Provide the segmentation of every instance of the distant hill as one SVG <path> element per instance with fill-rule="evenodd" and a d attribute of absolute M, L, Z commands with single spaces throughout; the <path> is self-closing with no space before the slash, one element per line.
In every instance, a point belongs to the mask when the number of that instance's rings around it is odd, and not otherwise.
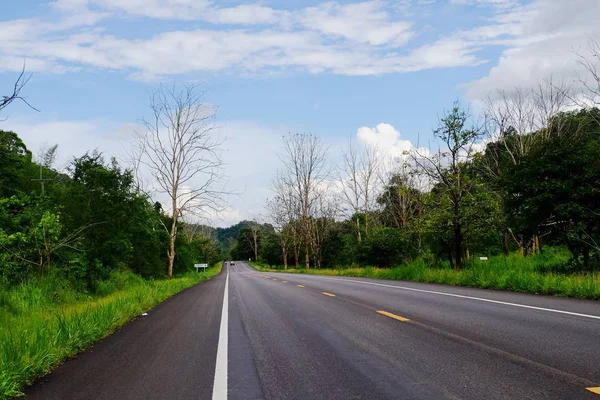
<path fill-rule="evenodd" d="M 240 231 L 252 223 L 252 221 L 246 221 L 246 220 L 232 226 L 225 228 L 214 228 L 215 236 L 220 245 L 222 251 L 226 253 L 233 245 L 237 241 Z M 258 224 L 261 226 L 263 233 L 270 233 L 274 232 L 274 228 L 269 224 Z"/>

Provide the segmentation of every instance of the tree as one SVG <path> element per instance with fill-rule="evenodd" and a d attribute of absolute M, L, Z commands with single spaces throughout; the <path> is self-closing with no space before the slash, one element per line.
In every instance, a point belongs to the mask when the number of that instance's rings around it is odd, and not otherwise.
<path fill-rule="evenodd" d="M 283 188 L 271 199 L 267 199 L 266 209 L 267 209 L 269 218 L 275 230 L 276 234 L 281 250 L 284 269 L 287 269 L 288 265 L 288 249 L 290 240 L 289 229 L 286 229 L 291 221 L 291 215 L 286 204 L 286 192 L 284 188 Z"/>
<path fill-rule="evenodd" d="M 447 241 L 448 258 L 451 264 L 458 268 L 462 266 L 464 258 L 463 250 L 464 232 L 464 221 L 463 217 L 465 201 L 474 188 L 474 180 L 469 177 L 466 166 L 476 152 L 474 147 L 475 141 L 481 136 L 479 128 L 473 127 L 468 127 L 469 115 L 456 101 L 451 111 L 447 112 L 440 120 L 438 128 L 434 132 L 434 136 L 442 142 L 442 148 L 432 156 L 428 156 L 417 151 L 412 158 L 423 174 L 428 177 L 433 185 L 432 194 L 433 206 L 438 213 L 442 213 L 441 218 L 447 220 L 451 231 Z"/>
<path fill-rule="evenodd" d="M 283 151 L 280 155 L 283 165 L 282 178 L 286 185 L 290 187 L 299 212 L 301 238 L 304 246 L 305 262 L 305 267 L 310 269 L 310 259 L 311 227 L 310 217 L 319 194 L 318 190 L 328 176 L 328 172 L 325 167 L 325 161 L 327 152 L 320 139 L 316 136 L 304 134 L 295 134 L 283 138 Z"/>
<path fill-rule="evenodd" d="M 254 255 L 254 261 L 258 261 L 259 244 L 259 240 L 261 231 L 260 226 L 255 220 L 251 220 L 248 226 L 249 235 L 247 239 L 252 250 Z"/>
<path fill-rule="evenodd" d="M 338 171 L 338 177 L 341 184 L 343 198 L 355 220 L 357 241 L 360 243 L 362 238 L 359 213 L 364 213 L 364 228 L 365 234 L 368 234 L 369 228 L 369 214 L 376 204 L 377 195 L 376 190 L 378 186 L 382 162 L 381 153 L 376 145 L 368 144 L 358 149 L 349 142 L 343 153 L 342 164 Z"/>
<path fill-rule="evenodd" d="M 177 236 L 179 219 L 188 213 L 198 216 L 204 216 L 210 211 L 218 213 L 223 210 L 227 191 L 221 184 L 223 163 L 218 153 L 223 142 L 216 134 L 214 123 L 216 116 L 213 106 L 203 102 L 205 92 L 200 90 L 198 85 L 188 85 L 180 90 L 174 87 L 170 89 L 162 87 L 150 97 L 150 106 L 152 113 L 152 120 L 144 120 L 146 131 L 137 134 L 137 147 L 135 152 L 139 162 L 147 168 L 158 185 L 160 193 L 167 195 L 170 201 L 171 225 L 169 232 L 168 264 L 167 275 L 172 276 L 176 250 L 175 245 Z"/>

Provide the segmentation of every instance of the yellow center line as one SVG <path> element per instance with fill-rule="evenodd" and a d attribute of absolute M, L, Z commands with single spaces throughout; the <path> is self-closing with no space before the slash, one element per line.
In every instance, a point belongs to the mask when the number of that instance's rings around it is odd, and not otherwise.
<path fill-rule="evenodd" d="M 411 320 L 385 311 L 377 311 L 377 313 L 378 313 L 403 322 L 407 322 Z"/>
<path fill-rule="evenodd" d="M 302 288 L 306 287 L 302 285 L 297 285 L 297 287 Z"/>
<path fill-rule="evenodd" d="M 598 394 L 600 395 L 600 387 L 590 387 L 585 389 L 593 393 Z"/>
<path fill-rule="evenodd" d="M 289 283 L 286 281 L 282 281 L 282 283 Z"/>
<path fill-rule="evenodd" d="M 278 279 L 275 278 L 271 278 L 275 281 Z"/>
<path fill-rule="evenodd" d="M 330 297 L 335 297 L 335 295 L 327 292 L 322 292 L 322 294 Z"/>

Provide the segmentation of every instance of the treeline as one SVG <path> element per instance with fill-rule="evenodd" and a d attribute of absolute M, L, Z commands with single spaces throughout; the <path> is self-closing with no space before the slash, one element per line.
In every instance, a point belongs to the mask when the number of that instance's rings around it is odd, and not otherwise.
<path fill-rule="evenodd" d="M 600 264 L 600 112 L 598 108 L 575 103 L 569 88 L 549 81 L 533 90 L 502 91 L 490 97 L 481 118 L 475 119 L 458 103 L 445 113 L 433 133 L 439 148 L 414 148 L 402 154 L 393 154 L 372 144 L 362 146 L 348 145 L 340 162 L 332 166 L 325 146 L 318 137 L 300 134 L 284 137 L 281 155 L 282 167 L 273 183 L 274 196 L 267 202 L 267 218 L 276 232 L 260 232 L 258 258 L 267 264 L 311 268 L 357 265 L 391 267 L 420 260 L 430 267 L 465 268 L 474 257 L 518 253 L 525 257 L 542 252 L 547 245 L 567 248 L 572 259 L 560 267 L 563 272 L 598 270 Z"/>
<path fill-rule="evenodd" d="M 111 271 L 118 269 L 129 269 L 146 278 L 164 277 L 167 272 L 170 227 L 173 220 L 163 211 L 160 203 L 154 203 L 139 189 L 132 171 L 122 167 L 115 159 L 106 160 L 101 153 L 93 151 L 72 160 L 65 172 L 53 168 L 57 147 L 50 147 L 33 159 L 31 152 L 15 132 L 0 131 L 0 284 L 11 285 L 39 276 L 54 276 L 66 279 L 78 290 L 93 291 L 97 282 L 108 277 Z M 193 269 L 193 264 L 199 262 L 216 263 L 221 257 L 221 251 L 217 242 L 196 225 L 178 221 L 179 230 L 176 239 L 175 274 Z"/>

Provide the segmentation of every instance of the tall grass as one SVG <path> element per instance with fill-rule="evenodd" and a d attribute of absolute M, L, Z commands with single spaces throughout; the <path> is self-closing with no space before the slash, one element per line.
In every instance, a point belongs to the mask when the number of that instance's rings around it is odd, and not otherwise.
<path fill-rule="evenodd" d="M 202 273 L 191 272 L 168 280 L 147 281 L 128 271 L 114 271 L 109 279 L 98 283 L 97 295 L 81 294 L 72 289 L 67 281 L 48 278 L 24 283 L 14 288 L 0 289 L 0 400 L 21 395 L 21 389 L 36 378 L 45 374 L 66 359 L 80 352 L 145 311 L 180 291 L 219 273 L 222 267 L 218 264 Z"/>
<path fill-rule="evenodd" d="M 451 269 L 447 263 L 442 263 L 435 267 L 428 266 L 421 258 L 411 263 L 391 268 L 357 267 L 358 266 L 341 267 L 333 269 L 288 269 L 284 272 L 334 276 L 365 277 L 381 279 L 402 280 L 482 288 L 539 294 L 591 299 L 600 299 L 600 273 L 565 273 L 565 265 L 568 265 L 570 254 L 561 248 L 547 248 L 544 253 L 529 257 L 512 254 L 508 256 L 491 256 L 486 262 L 474 257 L 461 270 Z M 252 263 L 255 268 L 265 272 L 283 271 L 281 267 L 273 267 L 258 263 Z"/>

